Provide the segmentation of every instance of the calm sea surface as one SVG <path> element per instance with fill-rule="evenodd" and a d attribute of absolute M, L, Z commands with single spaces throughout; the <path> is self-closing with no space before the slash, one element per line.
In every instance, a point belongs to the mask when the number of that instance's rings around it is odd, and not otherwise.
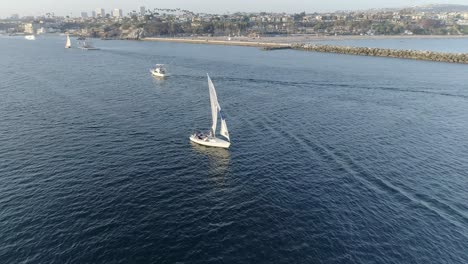
<path fill-rule="evenodd" d="M 255 48 L 124 41 L 94 41 L 101 51 L 64 50 L 65 37 L 39 38 L 35 41 L 3 37 L 0 41 L 0 263 L 439 263 L 468 263 L 468 66 L 464 65 L 295 51 L 291 50 L 268 52 Z M 206 72 L 212 77 L 225 112 L 233 143 L 229 150 L 212 149 L 190 144 L 188 137 L 195 128 L 208 129 L 211 124 Z M 148 70 L 154 63 L 167 63 L 172 76 L 164 80 L 152 79 Z"/>

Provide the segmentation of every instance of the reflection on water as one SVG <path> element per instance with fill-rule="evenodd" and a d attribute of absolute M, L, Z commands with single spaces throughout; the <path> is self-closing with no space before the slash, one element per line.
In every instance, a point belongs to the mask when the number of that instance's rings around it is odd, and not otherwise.
<path fill-rule="evenodd" d="M 166 85 L 166 79 L 163 77 L 161 77 L 155 76 L 151 74 L 152 78 L 153 85 L 158 88 L 161 87 L 165 87 Z"/>
<path fill-rule="evenodd" d="M 230 159 L 230 154 L 227 149 L 210 147 L 203 146 L 192 142 L 191 143 L 194 151 L 198 154 L 203 155 L 208 158 L 209 165 L 210 171 L 209 170 L 210 178 L 215 181 L 217 185 L 221 186 L 225 186 L 225 180 L 226 176 L 229 171 Z"/>

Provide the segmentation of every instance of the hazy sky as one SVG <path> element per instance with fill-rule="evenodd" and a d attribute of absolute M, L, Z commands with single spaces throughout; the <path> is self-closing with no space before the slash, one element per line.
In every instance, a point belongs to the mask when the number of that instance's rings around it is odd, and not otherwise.
<path fill-rule="evenodd" d="M 140 6 L 145 6 L 148 8 L 177 8 L 186 9 L 197 12 L 218 13 L 223 13 L 241 11 L 249 11 L 253 12 L 257 11 L 286 12 L 290 13 L 303 11 L 310 12 L 319 11 L 317 12 L 328 11 L 358 9 L 378 8 L 385 7 L 400 7 L 438 3 L 441 4 L 468 4 L 468 0 L 365 0 L 259 0 L 174 0 L 166 1 L 144 0 L 34 0 L 0 0 L 0 17 L 7 17 L 14 13 L 20 14 L 20 16 L 31 15 L 41 15 L 47 12 L 53 12 L 58 15 L 79 15 L 81 11 L 86 11 L 89 13 L 97 7 L 105 8 L 107 14 L 111 9 L 118 8 L 122 8 L 125 14 L 132 10 L 136 10 Z"/>

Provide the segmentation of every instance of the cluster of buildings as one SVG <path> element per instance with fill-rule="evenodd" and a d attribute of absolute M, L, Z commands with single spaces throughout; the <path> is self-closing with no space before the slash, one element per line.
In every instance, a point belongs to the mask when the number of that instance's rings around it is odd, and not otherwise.
<path fill-rule="evenodd" d="M 375 10 L 355 12 L 313 13 L 288 14 L 284 13 L 238 13 L 222 15 L 210 14 L 196 14 L 187 10 L 173 9 L 160 9 L 148 10 L 143 6 L 125 15 L 122 9 L 116 8 L 107 13 L 104 8 L 97 8 L 89 13 L 82 11 L 79 17 L 59 17 L 51 13 L 38 17 L 21 17 L 17 14 L 13 14 L 9 19 L 0 20 L 4 27 L 0 31 L 17 31 L 32 34 L 51 33 L 64 31 L 64 24 L 75 24 L 84 25 L 89 22 L 98 22 L 103 25 L 112 25 L 117 21 L 125 23 L 130 23 L 136 19 L 139 24 L 146 23 L 191 24 L 193 28 L 208 23 L 235 25 L 240 29 L 238 34 L 246 34 L 253 33 L 266 34 L 270 33 L 279 34 L 301 33 L 310 34 L 374 34 L 379 32 L 375 30 L 383 25 L 395 27 L 399 31 L 389 31 L 388 34 L 414 34 L 410 29 L 414 26 L 425 27 L 453 27 L 463 28 L 463 30 L 456 29 L 458 34 L 468 34 L 468 11 L 453 12 L 419 11 L 415 9 L 389 10 Z"/>
<path fill-rule="evenodd" d="M 29 22 L 17 24 L 13 24 L 9 29 L 3 30 L 3 33 L 20 33 L 36 35 L 44 34 L 49 33 L 60 33 L 61 31 L 61 23 L 53 22 L 38 21 L 36 22 Z M 2 33 L 1 30 L 0 33 Z"/>
<path fill-rule="evenodd" d="M 84 19 L 95 18 L 93 19 L 100 18 L 111 18 L 109 17 L 116 18 L 123 18 L 124 16 L 123 10 L 119 8 L 112 9 L 109 14 L 105 12 L 107 11 L 103 8 L 97 8 L 94 10 L 90 12 L 92 13 L 85 12 L 81 12 L 81 14 L 80 18 Z M 143 17 L 146 13 L 146 9 L 144 6 L 140 6 L 138 14 Z"/>
<path fill-rule="evenodd" d="M 407 28 L 422 27 L 429 29 L 432 27 L 441 27 L 468 26 L 468 10 L 465 12 L 420 12 L 412 10 L 401 10 L 399 11 L 383 11 L 349 12 L 323 13 L 304 14 L 306 13 L 292 15 L 288 14 L 252 14 L 248 15 L 250 23 L 253 23 L 255 28 L 260 28 L 266 24 L 267 29 L 281 32 L 292 31 L 306 33 L 323 33 L 356 34 L 363 33 L 371 35 L 375 34 L 373 27 L 385 24 L 389 24 L 403 29 L 401 33 L 410 35 L 414 34 Z M 370 24 L 370 28 L 364 28 L 365 23 Z M 356 28 L 356 25 L 361 26 L 361 28 Z M 290 24 L 294 24 L 293 29 Z M 457 33 L 462 34 L 462 32 Z"/>
<path fill-rule="evenodd" d="M 80 16 L 76 17 L 70 16 L 57 16 L 53 13 L 48 13 L 41 16 L 24 16 L 22 17 L 18 14 L 13 14 L 6 19 L 2 20 L 0 18 L 0 33 L 6 33 L 13 34 L 17 33 L 32 34 L 57 33 L 62 32 L 64 28 L 64 24 L 71 23 L 80 23 L 92 20 L 106 21 L 110 23 L 116 20 L 124 19 L 126 17 L 124 14 L 122 9 L 116 8 L 107 13 L 104 8 L 97 8 L 90 12 L 80 12 Z M 139 15 L 144 16 L 146 12 L 146 8 L 142 5 L 139 9 Z"/>

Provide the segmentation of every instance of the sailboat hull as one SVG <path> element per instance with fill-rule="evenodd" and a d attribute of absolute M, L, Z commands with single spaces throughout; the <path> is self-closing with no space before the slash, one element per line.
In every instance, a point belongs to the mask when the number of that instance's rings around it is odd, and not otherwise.
<path fill-rule="evenodd" d="M 229 148 L 229 147 L 231 143 L 222 139 L 218 138 L 209 138 L 201 139 L 199 138 L 195 135 L 191 135 L 190 138 L 191 141 L 198 144 L 210 147 L 227 148 L 225 149 Z"/>

